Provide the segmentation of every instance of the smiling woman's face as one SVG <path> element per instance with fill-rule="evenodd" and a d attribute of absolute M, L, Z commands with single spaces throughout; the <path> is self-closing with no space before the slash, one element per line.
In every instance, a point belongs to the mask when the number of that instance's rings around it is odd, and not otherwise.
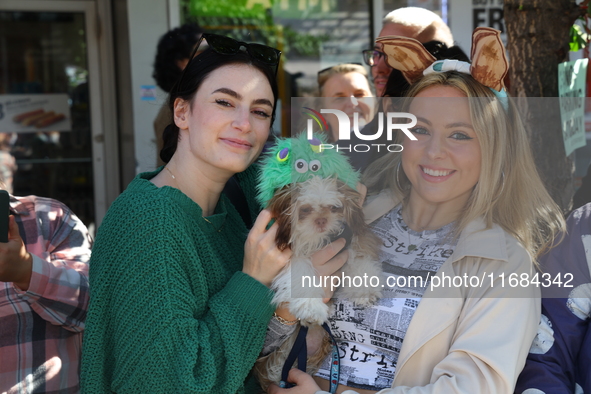
<path fill-rule="evenodd" d="M 180 130 L 179 147 L 184 144 L 203 170 L 209 166 L 235 173 L 244 171 L 259 155 L 268 137 L 274 100 L 272 89 L 264 74 L 256 68 L 243 64 L 230 64 L 216 69 L 205 79 L 194 97 L 190 111 L 186 108 L 178 112 L 175 105 L 175 121 Z M 188 102 L 183 104 L 188 107 Z"/>
<path fill-rule="evenodd" d="M 351 126 L 353 126 L 353 121 L 354 113 L 358 112 L 359 126 L 360 129 L 372 119 L 374 113 L 375 101 L 368 81 L 366 77 L 358 72 L 350 72 L 342 74 L 336 74 L 330 77 L 325 83 L 322 88 L 322 96 L 325 97 L 322 109 L 336 109 L 344 112 L 349 116 Z M 326 118 L 332 133 L 332 140 L 338 141 L 338 121 L 336 115 L 332 114 L 327 114 Z"/>
<path fill-rule="evenodd" d="M 463 209 L 479 179 L 481 164 L 481 151 L 479 141 L 472 124 L 468 100 L 464 93 L 454 87 L 437 85 L 422 90 L 412 101 L 409 111 L 417 117 L 417 125 L 411 130 L 418 141 L 413 141 L 408 139 L 403 142 L 402 167 L 412 186 L 410 198 L 428 204 L 449 204 L 451 209 Z"/>

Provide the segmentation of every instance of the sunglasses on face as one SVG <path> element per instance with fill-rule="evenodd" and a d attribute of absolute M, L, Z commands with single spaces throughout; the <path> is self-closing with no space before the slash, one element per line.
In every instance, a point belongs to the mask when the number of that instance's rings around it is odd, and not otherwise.
<path fill-rule="evenodd" d="M 383 52 L 379 51 L 375 49 L 370 49 L 362 51 L 365 63 L 371 67 L 375 66 L 379 60 L 383 58 L 385 60 L 387 55 Z M 448 48 L 445 43 L 438 41 L 433 40 L 422 45 L 434 56 L 439 59 L 438 55 L 442 52 L 446 51 Z"/>
<path fill-rule="evenodd" d="M 378 61 L 382 58 L 385 59 L 386 55 L 385 53 L 374 49 L 368 49 L 370 50 L 366 50 L 362 51 L 364 61 L 368 66 L 372 67 L 376 65 Z"/>

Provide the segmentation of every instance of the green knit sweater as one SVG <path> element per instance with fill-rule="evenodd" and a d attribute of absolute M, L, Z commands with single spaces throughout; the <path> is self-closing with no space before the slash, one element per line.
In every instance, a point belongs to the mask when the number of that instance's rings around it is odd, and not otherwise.
<path fill-rule="evenodd" d="M 82 393 L 243 393 L 245 380 L 263 345 L 267 325 L 273 312 L 271 291 L 261 283 L 241 272 L 244 246 L 247 230 L 240 216 L 226 196 L 222 195 L 213 215 L 204 220 L 201 208 L 179 190 L 169 187 L 158 188 L 149 181 L 157 172 L 139 174 L 112 205 L 98 231 L 90 264 L 91 303 L 87 319 L 84 342 L 81 378 Z M 238 176 L 248 201 L 254 201 L 255 172 L 252 167 Z M 256 208 L 252 208 L 252 216 L 256 215 Z"/>

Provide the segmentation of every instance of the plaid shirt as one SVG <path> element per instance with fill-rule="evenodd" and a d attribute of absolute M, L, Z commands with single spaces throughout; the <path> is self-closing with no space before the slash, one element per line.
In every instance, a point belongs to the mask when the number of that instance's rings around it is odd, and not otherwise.
<path fill-rule="evenodd" d="M 89 300 L 88 277 L 88 261 L 90 257 L 91 239 L 85 226 L 66 206 L 55 200 L 35 196 L 11 197 L 11 213 L 15 216 L 21 236 L 28 251 L 33 257 L 33 271 L 28 291 L 22 291 L 9 282 L 0 282 L 0 393 L 18 394 L 41 393 L 76 393 L 80 392 L 79 377 L 79 367 L 81 355 L 82 335 Z"/>

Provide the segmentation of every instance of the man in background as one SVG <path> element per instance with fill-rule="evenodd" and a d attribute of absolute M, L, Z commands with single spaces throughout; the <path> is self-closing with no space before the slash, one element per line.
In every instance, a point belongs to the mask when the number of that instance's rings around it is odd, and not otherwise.
<path fill-rule="evenodd" d="M 449 28 L 438 15 L 433 12 L 423 8 L 417 7 L 407 7 L 397 9 L 387 14 L 383 20 L 383 27 L 378 36 L 379 37 L 394 35 L 407 37 L 416 39 L 423 44 L 433 41 L 438 41 L 444 44 L 449 48 L 453 46 L 454 42 L 452 34 Z M 393 69 L 386 63 L 381 43 L 376 43 L 373 49 L 364 51 L 363 52 L 365 62 L 371 67 L 371 72 L 376 92 L 376 97 L 382 97 L 389 76 Z"/>

